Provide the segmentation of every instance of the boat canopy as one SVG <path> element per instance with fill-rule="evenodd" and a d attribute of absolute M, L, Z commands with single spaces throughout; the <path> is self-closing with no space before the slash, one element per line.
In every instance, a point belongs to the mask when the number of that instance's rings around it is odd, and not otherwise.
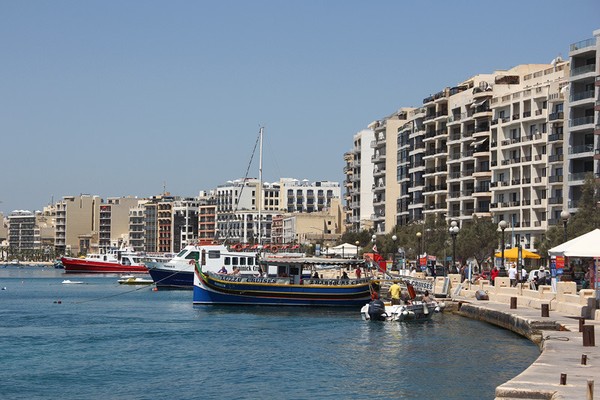
<path fill-rule="evenodd" d="M 276 265 L 299 266 L 310 266 L 319 269 L 328 269 L 334 267 L 361 266 L 365 265 L 365 259 L 336 259 L 312 257 L 292 257 L 288 258 L 282 257 L 274 258 L 276 257 L 268 257 L 260 260 L 260 265 Z"/>

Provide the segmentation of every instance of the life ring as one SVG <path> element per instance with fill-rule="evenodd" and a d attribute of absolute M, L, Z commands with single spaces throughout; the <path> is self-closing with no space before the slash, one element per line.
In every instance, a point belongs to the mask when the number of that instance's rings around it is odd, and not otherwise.
<path fill-rule="evenodd" d="M 272 245 L 270 249 L 272 253 L 277 253 L 278 251 L 278 246 L 274 245 Z"/>
<path fill-rule="evenodd" d="M 243 246 L 239 243 L 237 243 L 237 244 L 233 246 L 233 249 L 236 251 L 241 251 L 242 247 Z"/>

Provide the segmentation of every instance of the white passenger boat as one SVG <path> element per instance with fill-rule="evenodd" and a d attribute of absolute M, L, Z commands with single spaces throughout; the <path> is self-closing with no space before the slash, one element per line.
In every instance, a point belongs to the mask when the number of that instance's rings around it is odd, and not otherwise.
<path fill-rule="evenodd" d="M 442 302 L 430 301 L 432 302 L 413 301 L 409 304 L 393 305 L 384 303 L 380 300 L 374 300 L 363 306 L 361 310 L 361 316 L 363 320 L 384 321 L 395 321 L 399 322 L 403 321 L 424 320 L 430 319 L 433 314 L 438 313 L 444 308 L 445 304 Z"/>

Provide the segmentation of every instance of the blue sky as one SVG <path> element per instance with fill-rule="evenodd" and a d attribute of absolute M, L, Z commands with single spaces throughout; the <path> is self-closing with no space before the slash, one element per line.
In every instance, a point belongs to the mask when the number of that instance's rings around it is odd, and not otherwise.
<path fill-rule="evenodd" d="M 297 1 L 263 0 L 254 1 L 0 1 L 0 177 L 0 211 L 39 209 L 64 195 L 95 194 L 102 196 L 149 196 L 162 193 L 163 185 L 174 195 L 190 196 L 244 175 L 261 124 L 265 126 L 264 180 L 271 181 L 284 177 L 342 181 L 343 153 L 351 149 L 353 135 L 374 121 L 404 106 L 420 106 L 424 97 L 475 75 L 527 63 L 548 63 L 560 53 L 566 59 L 570 44 L 591 37 L 594 29 L 600 29 L 600 2 L 594 0 L 568 2 L 551 0 L 507 1 L 391 1 L 317 0 Z"/>

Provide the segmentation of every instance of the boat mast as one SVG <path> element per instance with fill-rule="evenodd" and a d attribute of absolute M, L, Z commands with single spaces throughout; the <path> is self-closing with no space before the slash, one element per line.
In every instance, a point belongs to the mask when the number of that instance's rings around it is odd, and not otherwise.
<path fill-rule="evenodd" d="M 262 213 L 261 215 L 263 196 L 262 169 L 263 147 L 263 135 L 264 127 L 261 127 L 259 137 L 259 185 L 257 193 L 258 197 L 258 233 L 259 237 L 258 239 L 259 243 L 258 244 L 262 247 Z"/>

